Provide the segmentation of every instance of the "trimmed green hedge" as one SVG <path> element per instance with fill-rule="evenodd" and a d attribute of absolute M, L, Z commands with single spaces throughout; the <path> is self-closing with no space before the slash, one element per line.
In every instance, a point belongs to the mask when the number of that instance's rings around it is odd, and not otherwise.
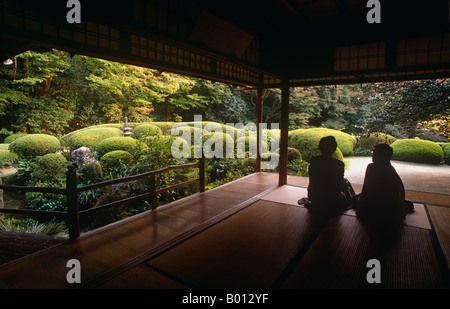
<path fill-rule="evenodd" d="M 190 144 L 193 145 L 195 144 L 195 135 L 202 137 L 204 133 L 205 134 L 206 134 L 210 133 L 202 129 L 196 127 L 190 126 L 184 123 L 180 123 L 175 125 L 174 130 L 175 128 L 174 132 L 173 136 L 170 130 L 168 134 L 172 135 L 172 136 L 181 137 L 185 139 L 190 138 Z M 189 137 L 184 136 L 189 130 Z"/>
<path fill-rule="evenodd" d="M 375 133 L 366 134 L 361 136 L 358 141 L 357 143 L 357 147 L 360 148 L 364 149 L 373 150 L 376 145 L 385 143 L 386 144 L 390 145 L 396 141 L 395 137 L 391 136 L 391 135 L 379 132 L 375 132 Z"/>
<path fill-rule="evenodd" d="M 163 135 L 169 135 L 171 134 L 171 130 L 173 126 L 174 125 L 178 123 L 174 122 L 151 122 L 151 124 L 156 126 L 161 129 Z"/>
<path fill-rule="evenodd" d="M 98 147 L 99 143 L 105 139 L 112 137 L 120 137 L 123 133 L 121 129 L 107 126 L 95 126 L 78 130 L 70 133 L 62 137 L 60 140 L 62 146 L 69 147 L 71 151 L 80 147 L 87 147 L 91 149 L 94 149 Z"/>
<path fill-rule="evenodd" d="M 102 156 L 101 159 L 102 169 L 106 171 L 108 171 L 115 168 L 119 166 L 120 163 L 129 164 L 133 162 L 134 162 L 134 158 L 129 152 L 122 150 L 116 150 L 107 153 Z"/>
<path fill-rule="evenodd" d="M 419 163 L 436 164 L 440 164 L 443 160 L 444 156 L 444 152 L 440 146 L 436 143 L 431 141 L 426 140 L 414 139 L 406 139 L 402 140 L 398 140 L 391 145 L 394 151 L 392 159 L 395 160 L 412 162 Z"/>
<path fill-rule="evenodd" d="M 229 135 L 225 133 L 210 133 L 203 135 L 202 140 L 203 150 L 206 158 L 215 157 L 221 156 L 222 158 L 226 158 L 226 152 L 234 154 L 235 145 L 233 138 Z M 222 154 L 217 154 L 218 150 L 216 150 L 215 145 L 222 143 Z"/>
<path fill-rule="evenodd" d="M 301 154 L 303 159 L 309 162 L 313 156 L 319 156 L 321 153 L 318 147 L 321 138 L 328 136 L 335 136 L 338 147 L 332 157 L 342 161 L 343 161 L 343 153 L 342 149 L 345 149 L 345 153 L 348 155 L 353 152 L 353 146 L 356 141 L 351 135 L 336 130 L 317 128 L 313 128 L 311 129 L 299 129 L 289 132 L 289 139 L 288 146 L 297 149 Z"/>
<path fill-rule="evenodd" d="M 239 131 L 239 130 L 233 127 L 228 125 L 215 122 L 206 121 L 202 121 L 202 129 L 203 129 L 209 133 L 214 132 L 216 131 L 214 130 L 221 130 L 223 134 L 228 134 L 232 137 L 234 141 L 237 139 L 237 135 Z M 195 126 L 195 122 L 186 122 L 189 126 L 194 127 Z"/>
<path fill-rule="evenodd" d="M 353 152 L 353 150 L 357 143 L 357 139 L 353 136 L 347 133 L 341 131 L 325 128 L 313 128 L 308 130 L 313 130 L 323 134 L 323 137 L 328 136 L 334 136 L 338 145 L 338 147 L 344 156 L 350 156 Z"/>
<path fill-rule="evenodd" d="M 257 148 L 257 137 L 255 136 L 244 136 L 246 137 L 241 137 L 237 139 L 236 144 L 236 153 L 239 158 L 244 157 L 244 153 L 248 152 L 248 157 L 256 157 L 257 153 L 256 154 Z M 270 150 L 267 143 L 262 140 L 262 152 L 265 153 L 269 152 Z M 246 148 L 242 149 L 242 147 L 243 146 Z"/>
<path fill-rule="evenodd" d="M 18 132 L 19 133 L 15 133 L 10 135 L 4 139 L 3 143 L 8 144 L 12 143 L 13 142 L 19 138 L 27 135 L 26 133 Z"/>
<path fill-rule="evenodd" d="M 59 140 L 55 137 L 50 135 L 44 134 L 30 134 L 19 138 L 10 144 L 9 150 L 17 154 L 21 158 L 34 158 L 38 156 L 42 156 L 49 153 L 55 153 L 60 146 Z"/>
<path fill-rule="evenodd" d="M 102 177 L 102 168 L 100 163 L 96 161 L 93 161 L 83 166 L 81 170 L 81 175 L 80 177 L 82 181 L 89 183 L 94 183 L 100 181 Z"/>
<path fill-rule="evenodd" d="M 118 150 L 122 150 L 130 152 L 135 147 L 138 145 L 138 141 L 136 139 L 129 137 L 125 137 L 121 136 L 123 137 L 113 137 L 107 138 L 101 141 L 98 145 L 98 156 L 101 157 L 107 153 L 113 151 Z"/>
<path fill-rule="evenodd" d="M 158 127 L 154 125 L 147 123 L 136 126 L 135 129 L 134 127 L 131 137 L 137 139 L 138 139 L 144 136 L 149 136 L 162 135 L 162 130 Z"/>
<path fill-rule="evenodd" d="M 302 157 L 300 151 L 299 152 L 296 148 L 288 147 L 288 162 L 291 162 Z"/>
<path fill-rule="evenodd" d="M 17 154 L 14 153 L 8 150 L 0 150 L 0 168 L 13 165 L 17 160 L 18 158 Z"/>
<path fill-rule="evenodd" d="M 37 158 L 37 165 L 33 173 L 35 178 L 42 181 L 54 181 L 61 177 L 64 177 L 67 167 L 70 164 L 62 154 L 51 153 Z"/>

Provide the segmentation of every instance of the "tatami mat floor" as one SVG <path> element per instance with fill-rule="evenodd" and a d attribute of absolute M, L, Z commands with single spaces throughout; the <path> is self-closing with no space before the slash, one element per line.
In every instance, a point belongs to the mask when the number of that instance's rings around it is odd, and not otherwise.
<path fill-rule="evenodd" d="M 9 288 L 190 288 L 373 288 L 367 281 L 367 260 L 372 259 L 380 260 L 382 272 L 380 288 L 448 288 L 450 252 L 450 207 L 428 204 L 430 196 L 415 192 L 416 211 L 409 215 L 396 232 L 388 237 L 378 235 L 361 223 L 351 211 L 327 221 L 312 217 L 305 208 L 298 205 L 297 200 L 306 195 L 307 178 L 289 176 L 287 186 L 278 187 L 278 174 L 261 173 L 248 176 L 226 185 L 159 208 L 153 212 L 142 214 L 82 236 L 77 242 L 62 244 L 0 267 L 0 287 Z M 73 258 L 80 260 L 82 269 L 82 283 L 77 286 L 66 283 L 67 261 Z"/>

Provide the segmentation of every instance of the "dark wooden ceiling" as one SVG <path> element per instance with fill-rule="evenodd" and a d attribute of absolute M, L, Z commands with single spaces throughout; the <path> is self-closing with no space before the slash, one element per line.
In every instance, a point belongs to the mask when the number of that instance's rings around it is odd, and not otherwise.
<path fill-rule="evenodd" d="M 370 24 L 365 17 L 371 8 L 367 6 L 367 0 L 137 0 L 116 2 L 108 1 L 81 1 L 82 24 L 69 24 L 66 19 L 66 1 L 0 0 L 0 57 L 7 58 L 34 46 L 57 48 L 88 55 L 243 85 L 268 87 L 279 86 L 281 79 L 289 79 L 293 85 L 348 83 L 390 80 L 448 77 L 450 73 L 449 5 L 447 0 L 381 0 L 381 24 Z"/>

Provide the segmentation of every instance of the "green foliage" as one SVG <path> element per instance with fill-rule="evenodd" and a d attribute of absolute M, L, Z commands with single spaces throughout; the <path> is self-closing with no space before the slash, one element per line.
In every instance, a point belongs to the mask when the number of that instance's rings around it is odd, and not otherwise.
<path fill-rule="evenodd" d="M 245 96 L 242 91 L 237 90 L 223 84 L 216 83 L 209 89 L 213 89 L 204 95 L 207 97 L 212 98 L 209 104 L 202 113 L 205 117 L 205 118 L 215 122 L 222 122 L 225 120 L 229 123 L 243 123 L 254 122 L 254 108 L 251 103 Z"/>
<path fill-rule="evenodd" d="M 336 136 L 336 140 L 338 144 L 338 147 L 333 155 L 333 157 L 339 160 L 343 161 L 343 154 L 341 150 L 340 151 L 341 147 L 347 151 L 353 151 L 353 143 L 352 139 L 346 137 L 347 134 L 329 129 L 316 128 L 312 129 L 299 129 L 289 132 L 289 139 L 288 146 L 297 149 L 301 154 L 303 159 L 309 162 L 313 156 L 322 155 L 318 147 L 321 138 L 331 135 Z"/>
<path fill-rule="evenodd" d="M 73 115 L 70 102 L 60 97 L 56 94 L 53 96 L 52 83 L 58 75 L 65 71 L 68 67 L 66 60 L 67 54 L 57 51 L 40 53 L 28 51 L 16 56 L 16 65 L 3 69 L 0 92 L 0 113 L 7 117 L 13 129 L 31 133 L 40 133 L 55 134 L 64 130 L 68 127 L 68 121 Z"/>
<path fill-rule="evenodd" d="M 137 126 L 133 129 L 133 131 L 131 137 L 137 139 L 141 138 L 145 135 L 147 136 L 160 135 L 162 134 L 162 130 L 158 127 L 152 124 L 142 124 Z"/>
<path fill-rule="evenodd" d="M 301 154 L 300 151 L 295 148 L 291 147 L 288 147 L 288 162 L 291 162 L 300 158 L 301 158 Z"/>
<path fill-rule="evenodd" d="M 15 133 L 10 135 L 4 139 L 4 142 L 5 144 L 9 144 L 13 142 L 19 138 L 24 136 L 28 134 L 20 132 L 19 133 Z"/>
<path fill-rule="evenodd" d="M 245 170 L 246 170 L 251 173 L 256 171 L 256 158 L 253 158 L 249 157 L 244 159 L 244 166 Z"/>
<path fill-rule="evenodd" d="M 57 237 L 63 237 L 67 236 L 68 232 L 64 222 L 58 221 L 53 220 L 48 222 L 42 223 L 36 220 L 30 218 L 26 219 L 7 218 L 3 221 L 0 221 L 0 230 L 7 232 L 28 233 L 46 235 Z"/>
<path fill-rule="evenodd" d="M 36 192 L 25 192 L 25 199 L 27 204 L 27 208 L 31 209 L 51 211 L 67 211 L 67 200 L 64 195 L 56 194 L 52 194 Z M 48 187 L 48 183 L 41 186 Z"/>
<path fill-rule="evenodd" d="M 81 170 L 80 181 L 84 183 L 95 183 L 101 180 L 101 179 L 103 175 L 101 164 L 99 162 L 93 161 L 95 162 L 89 162 L 88 164 L 84 165 L 82 169 Z"/>
<path fill-rule="evenodd" d="M 60 178 L 64 177 L 67 167 L 69 163 L 63 155 L 54 153 L 50 153 L 52 154 L 47 154 L 41 157 L 37 157 L 37 165 L 34 171 L 34 176 L 37 180 L 51 182 L 55 182 Z"/>
<path fill-rule="evenodd" d="M 171 151 L 171 146 L 177 137 L 169 135 L 157 135 L 149 138 L 138 140 L 142 145 L 146 145 L 138 148 L 134 148 L 132 152 L 137 161 L 135 165 L 134 172 L 136 174 L 159 169 L 169 165 L 173 165 L 180 164 L 181 160 L 173 157 Z"/>
<path fill-rule="evenodd" d="M 400 133 L 408 138 L 413 137 L 416 132 L 418 123 L 435 119 L 449 114 L 450 110 L 448 99 L 450 95 L 450 84 L 448 80 L 422 80 L 418 81 L 404 81 L 400 82 L 368 84 L 364 86 L 364 94 L 362 98 L 366 103 L 368 111 L 364 126 L 368 129 L 374 132 L 379 131 L 385 131 L 390 126 L 396 126 Z"/>
<path fill-rule="evenodd" d="M 60 139 L 61 145 L 68 147 L 72 150 L 76 149 L 80 147 L 87 147 L 91 149 L 96 149 L 102 141 L 108 138 L 113 137 L 120 137 L 123 133 L 121 129 L 108 126 L 104 126 L 100 127 L 94 126 L 72 132 L 64 136 Z"/>
<path fill-rule="evenodd" d="M 17 154 L 21 158 L 34 158 L 38 156 L 42 156 L 49 153 L 53 153 L 57 151 L 60 146 L 59 140 L 55 137 L 50 135 L 42 134 L 30 134 L 25 136 L 21 137 L 9 145 L 9 150 Z"/>
<path fill-rule="evenodd" d="M 103 155 L 101 158 L 102 169 L 107 173 L 108 173 L 118 167 L 122 163 L 126 165 L 127 165 L 135 161 L 133 155 L 126 151 L 122 150 L 114 150 Z"/>
<path fill-rule="evenodd" d="M 300 157 L 297 157 L 297 158 L 289 162 L 288 167 L 292 170 L 293 170 L 295 175 L 297 176 L 304 177 L 308 177 L 309 175 L 309 165 L 310 165 L 308 161 L 304 160 Z"/>
<path fill-rule="evenodd" d="M 376 145 L 384 143 L 390 145 L 397 140 L 391 135 L 379 132 L 375 132 L 373 133 L 368 133 L 363 135 L 358 139 L 357 146 L 359 148 L 371 150 L 373 150 Z"/>
<path fill-rule="evenodd" d="M 17 154 L 14 153 L 8 150 L 0 150 L 0 168 L 10 166 L 14 164 L 17 160 L 18 159 Z"/>
<path fill-rule="evenodd" d="M 254 172 L 256 165 L 256 160 L 253 158 L 240 159 L 232 158 L 214 158 L 206 160 L 206 172 L 209 185 L 208 188 L 210 188 L 235 180 L 248 174 Z"/>
<path fill-rule="evenodd" d="M 414 162 L 419 163 L 436 164 L 440 164 L 444 158 L 444 153 L 441 147 L 437 144 L 431 141 L 422 140 L 416 139 L 405 139 L 403 140 L 398 140 L 391 145 L 394 151 L 392 159 L 396 160 Z"/>
<path fill-rule="evenodd" d="M 289 126 L 292 129 L 302 128 L 310 126 L 321 127 L 322 126 L 338 130 L 345 128 L 353 129 L 357 112 L 355 105 L 355 94 L 359 89 L 359 85 L 332 85 L 328 86 L 319 86 L 299 88 L 292 88 L 290 92 L 290 103 Z"/>
<path fill-rule="evenodd" d="M 122 150 L 130 152 L 133 148 L 138 146 L 138 142 L 136 139 L 129 137 L 112 137 L 102 140 L 98 145 L 98 156 L 101 157 L 107 153 L 113 151 L 118 150 Z"/>
<path fill-rule="evenodd" d="M 354 149 L 353 154 L 355 156 L 369 157 L 372 156 L 373 152 L 373 150 L 372 149 L 360 148 L 358 147 Z"/>

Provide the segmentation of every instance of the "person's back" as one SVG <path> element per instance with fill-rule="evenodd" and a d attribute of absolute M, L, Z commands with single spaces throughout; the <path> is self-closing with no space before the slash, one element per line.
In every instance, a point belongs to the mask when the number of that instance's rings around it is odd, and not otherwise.
<path fill-rule="evenodd" d="M 333 136 L 329 136 L 321 139 L 319 144 L 319 148 L 323 155 L 314 157 L 310 161 L 309 174 L 308 197 L 310 203 L 306 206 L 311 213 L 315 213 L 332 216 L 338 214 L 347 209 L 346 198 L 344 191 L 345 186 L 344 179 L 344 163 L 331 157 L 337 148 L 337 144 Z"/>
<path fill-rule="evenodd" d="M 309 176 L 308 197 L 313 202 L 319 202 L 323 200 L 336 199 L 342 190 L 342 183 L 344 175 L 344 163 L 331 157 L 318 156 L 311 159 L 309 171 Z"/>
<path fill-rule="evenodd" d="M 405 217 L 405 210 L 406 206 L 404 186 L 402 181 L 395 169 L 390 163 L 390 159 L 392 155 L 392 148 L 386 144 L 380 144 L 375 147 L 373 154 L 373 162 L 367 166 L 364 182 L 357 211 L 358 218 L 362 219 L 369 222 L 377 224 L 386 224 L 397 223 Z"/>

